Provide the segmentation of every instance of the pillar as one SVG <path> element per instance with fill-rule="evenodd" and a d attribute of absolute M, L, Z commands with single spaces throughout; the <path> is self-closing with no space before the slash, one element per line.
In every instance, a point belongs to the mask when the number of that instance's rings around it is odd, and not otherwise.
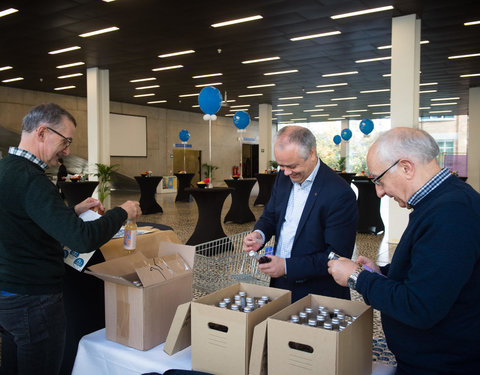
<path fill-rule="evenodd" d="M 273 159 L 272 132 L 272 104 L 260 104 L 259 107 L 259 167 L 259 173 L 263 173 L 268 167 L 268 162 Z"/>
<path fill-rule="evenodd" d="M 468 136 L 467 157 L 468 169 L 467 174 L 468 178 L 467 182 L 480 193 L 480 87 L 474 87 L 469 89 L 468 126 Z"/>

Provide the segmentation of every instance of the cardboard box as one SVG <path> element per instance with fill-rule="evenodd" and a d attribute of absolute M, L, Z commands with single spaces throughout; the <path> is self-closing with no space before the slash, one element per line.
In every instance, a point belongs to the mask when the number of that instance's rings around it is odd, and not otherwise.
<path fill-rule="evenodd" d="M 193 369 L 215 374 L 242 375 L 248 374 L 250 355 L 253 333 L 255 326 L 263 321 L 269 316 L 288 306 L 291 302 L 291 291 L 243 283 L 239 283 L 223 289 L 191 302 L 192 346 L 192 365 Z M 240 291 L 245 291 L 247 295 L 259 297 L 263 295 L 269 296 L 272 301 L 260 308 L 248 313 L 239 312 L 214 306 L 225 297 L 232 297 Z"/>
<path fill-rule="evenodd" d="M 134 254 L 112 259 L 90 267 L 86 272 L 91 274 L 105 281 L 105 304 L 106 338 L 113 341 L 141 350 L 147 350 L 164 342 L 178 305 L 191 301 L 192 297 L 193 264 L 196 247 L 158 241 L 159 234 L 141 245 L 137 241 L 137 250 Z M 137 280 L 142 282 L 143 286 L 138 286 Z"/>
<path fill-rule="evenodd" d="M 321 368 L 321 375 L 369 375 L 372 371 L 372 349 L 373 315 L 372 308 L 363 303 L 315 295 L 308 295 L 269 318 L 267 322 L 268 348 L 268 373 L 277 375 L 306 374 L 318 374 Z M 288 322 L 291 315 L 295 314 L 307 307 L 317 308 L 320 304 L 330 309 L 339 308 L 349 315 L 359 317 L 343 331 L 328 331 L 324 329 L 296 324 Z"/>

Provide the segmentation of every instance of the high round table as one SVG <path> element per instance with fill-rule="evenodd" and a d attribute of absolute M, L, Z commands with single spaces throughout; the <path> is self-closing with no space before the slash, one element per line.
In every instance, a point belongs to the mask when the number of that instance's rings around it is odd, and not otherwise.
<path fill-rule="evenodd" d="M 357 174 L 356 173 L 352 173 L 344 172 L 337 171 L 336 173 L 341 177 L 350 185 L 352 182 L 353 177 Z"/>
<path fill-rule="evenodd" d="M 224 218 L 224 222 L 230 221 L 236 223 L 242 224 L 256 220 L 255 216 L 249 206 L 249 199 L 251 191 L 256 182 L 256 179 L 224 179 L 227 186 L 234 189 L 232 193 L 232 200 L 230 209 Z"/>
<path fill-rule="evenodd" d="M 82 181 L 74 182 L 60 181 L 58 184 L 66 199 L 69 206 L 72 207 L 85 200 L 86 198 L 91 197 L 94 191 L 98 184 L 98 181 L 88 181 L 80 182 Z"/>
<path fill-rule="evenodd" d="M 277 174 L 275 173 L 260 173 L 256 175 L 259 186 L 259 192 L 257 197 L 254 203 L 254 206 L 259 205 L 266 205 L 270 198 L 273 187 Z"/>
<path fill-rule="evenodd" d="M 193 234 L 186 243 L 186 245 L 196 245 L 226 237 L 226 236 L 221 223 L 221 213 L 224 202 L 228 195 L 235 190 L 231 188 L 227 188 L 216 187 L 212 188 L 188 188 L 184 190 L 193 196 L 196 202 L 198 209 L 198 220 Z"/>
<path fill-rule="evenodd" d="M 163 213 L 163 210 L 160 206 L 155 199 L 156 190 L 158 185 L 163 177 L 161 176 L 150 176 L 152 177 L 135 176 L 135 180 L 136 180 L 140 188 L 141 193 L 140 202 L 140 206 L 143 214 Z"/>
<path fill-rule="evenodd" d="M 186 192 L 185 189 L 190 187 L 191 181 L 193 177 L 196 174 L 192 173 L 177 173 L 173 174 L 177 177 L 177 194 L 175 199 L 176 203 L 178 201 L 183 201 L 188 202 L 192 201 L 190 193 Z"/>
<path fill-rule="evenodd" d="M 358 233 L 377 234 L 385 229 L 383 221 L 380 214 L 380 198 L 377 196 L 375 186 L 369 177 L 365 176 L 355 176 L 351 182 L 358 188 L 358 198 L 357 202 L 359 214 L 357 230 Z"/>

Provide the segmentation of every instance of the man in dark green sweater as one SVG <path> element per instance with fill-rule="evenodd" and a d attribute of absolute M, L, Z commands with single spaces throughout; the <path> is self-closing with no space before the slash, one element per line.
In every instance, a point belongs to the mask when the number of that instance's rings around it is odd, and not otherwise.
<path fill-rule="evenodd" d="M 380 268 L 370 259 L 359 257 L 356 263 L 344 258 L 329 261 L 329 271 L 338 283 L 357 290 L 363 297 L 365 302 L 381 312 L 383 327 L 388 345 L 398 361 L 396 375 L 437 375 L 441 374 L 470 375 L 479 373 L 480 362 L 480 194 L 470 186 L 451 174 L 448 169 L 441 169 L 436 160 L 439 150 L 435 140 L 425 131 L 408 128 L 394 128 L 380 136 L 368 152 L 367 161 L 379 197 L 386 195 L 395 199 L 400 206 L 413 209 L 409 216 L 409 222 L 396 248 L 391 264 Z M 377 272 L 369 272 L 358 265 L 366 266 Z"/>
<path fill-rule="evenodd" d="M 15 345 L 9 351 L 17 354 L 15 358 L 2 358 L 1 371 L 9 369 L 18 374 L 57 374 L 61 364 L 65 339 L 65 318 L 62 293 L 64 268 L 62 244 L 83 253 L 92 251 L 111 239 L 127 218 L 136 219 L 141 213 L 138 202 L 128 201 L 109 211 L 96 221 L 84 222 L 77 216 L 90 209 L 103 208 L 98 200 L 89 198 L 72 208 L 67 208 L 56 188 L 45 174 L 47 168 L 57 165 L 58 159 L 68 155 L 77 124 L 71 114 L 54 104 L 44 104 L 33 108 L 23 119 L 21 139 L 18 148 L 11 147 L 7 156 L 0 161 L 0 328 L 2 332 L 2 345 Z"/>

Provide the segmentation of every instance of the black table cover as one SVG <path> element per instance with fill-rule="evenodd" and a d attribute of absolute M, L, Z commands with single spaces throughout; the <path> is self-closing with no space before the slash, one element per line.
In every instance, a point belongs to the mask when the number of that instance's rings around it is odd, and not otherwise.
<path fill-rule="evenodd" d="M 192 201 L 190 193 L 186 192 L 185 189 L 190 187 L 191 181 L 193 177 L 196 174 L 192 173 L 177 173 L 173 174 L 177 177 L 177 195 L 175 201 L 183 201 L 188 202 Z"/>
<path fill-rule="evenodd" d="M 266 205 L 270 198 L 273 187 L 277 174 L 267 174 L 263 173 L 261 174 L 257 174 L 256 176 L 259 186 L 259 192 L 257 197 L 254 203 L 254 206 L 259 205 Z"/>
<path fill-rule="evenodd" d="M 355 173 L 341 172 L 337 171 L 337 174 L 341 177 L 350 185 L 352 182 L 353 177 L 357 174 Z"/>
<path fill-rule="evenodd" d="M 163 177 L 161 176 L 150 176 L 152 177 L 135 176 L 135 180 L 136 180 L 140 188 L 141 194 L 140 201 L 140 205 L 142 212 L 142 214 L 163 213 L 163 209 L 162 209 L 155 199 L 156 190 L 158 185 Z"/>
<path fill-rule="evenodd" d="M 224 201 L 227 197 L 234 189 L 230 188 L 190 188 L 184 189 L 194 197 L 198 208 L 198 220 L 194 232 L 190 238 L 186 243 L 186 245 L 196 245 L 215 240 L 221 238 L 226 237 L 221 222 L 221 213 Z"/>
<path fill-rule="evenodd" d="M 72 207 L 85 200 L 86 198 L 91 197 L 98 183 L 97 181 L 74 182 L 70 182 L 60 181 L 59 186 L 65 197 L 69 206 Z"/>
<path fill-rule="evenodd" d="M 232 201 L 230 209 L 224 218 L 224 222 L 230 221 L 241 224 L 248 222 L 255 221 L 256 219 L 249 206 L 249 199 L 251 191 L 257 179 L 226 179 L 225 181 L 228 187 L 236 189 L 232 193 Z"/>
<path fill-rule="evenodd" d="M 358 198 L 357 202 L 359 213 L 357 232 L 371 234 L 377 234 L 385 229 L 383 221 L 380 214 L 380 199 L 376 193 L 375 184 L 371 183 L 371 178 L 364 176 L 357 176 L 353 178 L 352 183 L 358 188 Z"/>

